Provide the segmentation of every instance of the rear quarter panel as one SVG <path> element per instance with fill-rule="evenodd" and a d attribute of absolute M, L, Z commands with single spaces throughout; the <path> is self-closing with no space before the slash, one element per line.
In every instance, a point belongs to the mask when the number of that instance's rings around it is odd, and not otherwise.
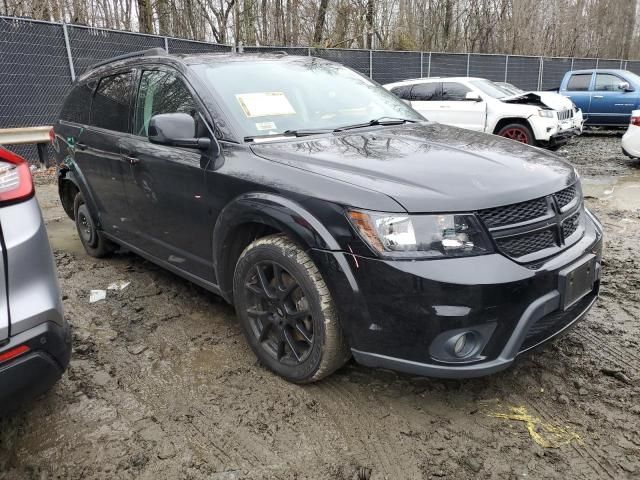
<path fill-rule="evenodd" d="M 37 201 L 34 197 L 26 201 L 0 209 L 0 223 L 2 227 L 7 263 L 6 267 L 8 282 L 8 300 L 11 323 L 11 336 L 51 320 L 63 327 L 63 314 L 56 269 L 47 234 Z"/>

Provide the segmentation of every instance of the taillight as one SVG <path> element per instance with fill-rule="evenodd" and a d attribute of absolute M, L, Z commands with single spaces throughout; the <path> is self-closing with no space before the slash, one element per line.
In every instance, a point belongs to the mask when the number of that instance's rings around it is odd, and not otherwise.
<path fill-rule="evenodd" d="M 631 125 L 638 126 L 640 127 L 640 116 L 632 116 L 630 122 Z"/>
<path fill-rule="evenodd" d="M 29 351 L 31 349 L 26 345 L 21 345 L 11 349 L 5 352 L 0 353 L 0 363 L 2 363 L 13 359 Z"/>
<path fill-rule="evenodd" d="M 27 161 L 21 157 L 5 149 L 0 147 L 0 203 L 11 203 L 29 198 L 33 195 L 34 191 L 33 183 L 31 173 Z"/>
<path fill-rule="evenodd" d="M 49 139 L 50 143 L 54 143 L 55 139 L 55 132 L 53 128 L 52 127 L 49 131 Z"/>

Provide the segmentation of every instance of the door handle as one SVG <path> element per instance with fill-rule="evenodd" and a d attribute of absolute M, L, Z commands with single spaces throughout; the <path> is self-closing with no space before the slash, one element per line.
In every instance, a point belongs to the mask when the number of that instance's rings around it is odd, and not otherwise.
<path fill-rule="evenodd" d="M 445 109 L 451 108 L 450 106 L 446 105 L 442 105 L 438 108 Z"/>
<path fill-rule="evenodd" d="M 132 165 L 138 164 L 140 161 L 138 157 L 126 155 L 122 157 L 129 162 Z"/>
<path fill-rule="evenodd" d="M 74 145 L 80 150 L 86 150 L 87 146 L 86 144 L 79 142 L 78 142 Z"/>
<path fill-rule="evenodd" d="M 602 95 L 593 95 L 593 98 L 600 99 L 604 98 L 603 97 Z"/>

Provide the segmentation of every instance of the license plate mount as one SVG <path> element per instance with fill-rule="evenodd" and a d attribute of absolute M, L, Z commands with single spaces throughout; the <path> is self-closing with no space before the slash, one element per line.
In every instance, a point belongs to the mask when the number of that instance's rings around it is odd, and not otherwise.
<path fill-rule="evenodd" d="M 567 310 L 578 302 L 592 291 L 594 284 L 597 279 L 597 260 L 595 254 L 589 254 L 559 272 L 559 290 L 561 294 L 561 298 L 563 310 Z"/>

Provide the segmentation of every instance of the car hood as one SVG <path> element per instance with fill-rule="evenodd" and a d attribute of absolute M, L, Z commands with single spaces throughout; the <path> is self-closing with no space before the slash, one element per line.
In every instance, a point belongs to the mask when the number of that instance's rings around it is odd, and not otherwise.
<path fill-rule="evenodd" d="M 306 138 L 298 141 L 256 144 L 251 147 L 254 153 L 264 158 L 306 170 L 388 195 L 412 213 L 426 212 L 469 211 L 509 204 L 532 199 L 558 191 L 576 181 L 575 169 L 549 152 L 500 137 L 429 122 L 428 123 L 360 130 Z M 363 208 L 367 205 L 353 205 Z"/>
<path fill-rule="evenodd" d="M 500 100 L 506 103 L 511 103 L 547 107 L 554 110 L 564 110 L 573 108 L 573 104 L 570 99 L 554 92 L 535 92 L 532 91 L 501 98 Z"/>

